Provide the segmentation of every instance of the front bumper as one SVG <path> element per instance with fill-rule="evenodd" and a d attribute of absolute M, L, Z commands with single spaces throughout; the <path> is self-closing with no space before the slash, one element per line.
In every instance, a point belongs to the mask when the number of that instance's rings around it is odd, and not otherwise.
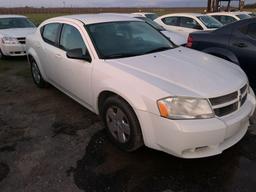
<path fill-rule="evenodd" d="M 237 111 L 227 116 L 221 118 L 217 117 L 209 119 L 193 120 L 172 120 L 163 118 L 154 114 L 141 111 L 137 112 L 140 120 L 145 143 L 146 146 L 169 153 L 182 158 L 198 158 L 216 155 L 221 153 L 226 149 L 237 143 L 246 134 L 249 124 L 249 119 L 253 114 L 255 107 L 255 97 L 252 92 L 248 97 L 244 105 Z"/>
<path fill-rule="evenodd" d="M 2 44 L 1 49 L 2 53 L 6 56 L 25 56 L 26 54 L 26 49 L 25 44 Z"/>

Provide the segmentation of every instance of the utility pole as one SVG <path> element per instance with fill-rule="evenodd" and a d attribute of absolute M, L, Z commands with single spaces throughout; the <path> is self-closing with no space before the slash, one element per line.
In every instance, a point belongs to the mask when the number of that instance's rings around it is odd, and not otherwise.
<path fill-rule="evenodd" d="M 239 10 L 242 11 L 245 3 L 245 0 L 240 0 L 239 3 Z"/>
<path fill-rule="evenodd" d="M 217 12 L 221 10 L 219 10 L 220 6 L 220 3 L 223 1 L 227 2 L 227 4 L 226 11 L 230 11 L 231 9 L 231 2 L 234 0 L 208 0 L 208 3 L 207 12 Z M 239 10 L 242 10 L 244 6 L 245 2 L 245 0 L 239 0 Z"/>

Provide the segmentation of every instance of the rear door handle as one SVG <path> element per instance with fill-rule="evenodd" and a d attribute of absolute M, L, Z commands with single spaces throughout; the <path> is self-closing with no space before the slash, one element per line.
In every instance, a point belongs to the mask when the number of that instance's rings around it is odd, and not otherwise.
<path fill-rule="evenodd" d="M 248 46 L 244 43 L 235 43 L 232 45 L 239 47 L 240 48 L 244 48 Z"/>

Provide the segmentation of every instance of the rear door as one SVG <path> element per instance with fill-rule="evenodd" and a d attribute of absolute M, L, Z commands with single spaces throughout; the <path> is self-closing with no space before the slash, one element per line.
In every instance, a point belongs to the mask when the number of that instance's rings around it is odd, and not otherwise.
<path fill-rule="evenodd" d="M 169 16 L 171 17 L 166 17 L 161 19 L 164 24 L 164 28 L 169 31 L 173 31 L 177 32 L 179 28 L 178 25 L 179 27 L 179 17 L 173 16 Z"/>
<path fill-rule="evenodd" d="M 49 23 L 51 24 L 46 24 L 41 30 L 42 41 L 41 45 L 37 45 L 39 46 L 38 49 L 40 53 L 41 54 L 37 54 L 41 57 L 40 60 L 41 62 L 47 77 L 47 80 L 52 82 L 56 83 L 57 79 L 56 74 L 56 68 L 55 61 L 59 59 L 58 58 L 56 54 L 55 54 L 58 49 L 58 39 L 61 27 L 61 24 L 59 23 Z"/>
<path fill-rule="evenodd" d="M 237 56 L 241 66 L 250 77 L 256 79 L 255 77 L 256 71 L 256 22 L 254 23 L 250 22 L 249 24 L 248 22 L 234 29 L 230 43 L 230 46 L 232 50 L 236 55 Z"/>

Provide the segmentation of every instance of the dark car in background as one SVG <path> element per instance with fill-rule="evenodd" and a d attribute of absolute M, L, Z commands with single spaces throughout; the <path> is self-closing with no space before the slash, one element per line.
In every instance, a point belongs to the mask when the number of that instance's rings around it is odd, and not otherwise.
<path fill-rule="evenodd" d="M 255 83 L 256 85 L 256 18 L 251 18 L 249 19 L 241 20 L 237 22 L 227 25 L 221 28 L 214 31 L 208 32 L 210 31 L 205 32 L 205 31 L 191 33 L 188 38 L 187 47 L 188 47 L 208 53 L 222 58 L 230 61 L 241 66 L 241 67 L 247 74 L 254 88 L 256 88 Z"/>

